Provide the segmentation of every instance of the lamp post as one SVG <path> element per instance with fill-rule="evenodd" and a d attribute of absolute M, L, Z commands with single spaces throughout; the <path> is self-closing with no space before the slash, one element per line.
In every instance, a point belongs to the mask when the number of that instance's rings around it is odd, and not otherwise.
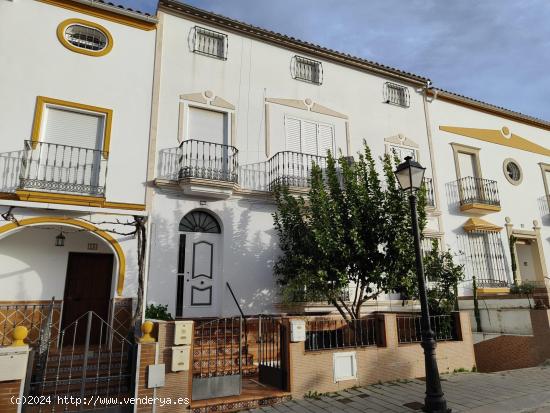
<path fill-rule="evenodd" d="M 442 389 L 438 370 L 435 350 L 436 345 L 434 333 L 431 327 L 422 256 L 420 245 L 420 234 L 418 224 L 416 191 L 421 188 L 425 172 L 425 168 L 408 156 L 403 163 L 396 167 L 395 174 L 400 186 L 403 191 L 409 192 L 409 199 L 411 211 L 412 229 L 412 233 L 414 241 L 416 262 L 416 269 L 421 309 L 421 326 L 422 346 L 424 350 L 426 382 L 426 393 L 424 411 L 434 413 L 450 412 Z"/>

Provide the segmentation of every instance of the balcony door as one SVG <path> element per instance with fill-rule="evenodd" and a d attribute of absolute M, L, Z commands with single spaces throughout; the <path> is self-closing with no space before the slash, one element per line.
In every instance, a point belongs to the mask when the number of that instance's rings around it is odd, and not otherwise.
<path fill-rule="evenodd" d="M 40 140 L 39 154 L 34 165 L 37 169 L 38 179 L 50 184 L 53 189 L 63 189 L 57 184 L 63 184 L 71 187 L 72 191 L 85 193 L 94 192 L 90 189 L 99 187 L 101 155 L 101 151 L 103 144 L 105 124 L 105 115 L 84 111 L 79 111 L 57 106 L 46 106 L 44 119 L 43 134 Z"/>
<path fill-rule="evenodd" d="M 229 118 L 227 113 L 190 106 L 188 113 L 188 131 L 187 136 L 190 141 L 185 146 L 183 157 L 184 168 L 189 168 L 189 172 L 194 174 L 190 176 L 200 177 L 210 179 L 219 176 L 224 176 L 228 174 L 230 163 L 228 151 L 229 139 Z"/>
<path fill-rule="evenodd" d="M 460 181 L 459 188 L 461 199 L 474 200 L 482 199 L 483 193 L 479 178 L 480 178 L 477 163 L 476 155 L 472 153 L 459 152 L 458 155 L 459 171 L 461 180 Z"/>
<path fill-rule="evenodd" d="M 286 139 L 285 146 L 286 154 L 282 161 L 282 168 L 285 172 L 281 178 L 292 186 L 308 186 L 303 184 L 309 181 L 312 160 L 324 167 L 324 161 L 318 157 L 326 157 L 329 149 L 334 156 L 335 149 L 334 146 L 334 128 L 332 125 L 291 117 L 285 117 L 285 129 Z"/>

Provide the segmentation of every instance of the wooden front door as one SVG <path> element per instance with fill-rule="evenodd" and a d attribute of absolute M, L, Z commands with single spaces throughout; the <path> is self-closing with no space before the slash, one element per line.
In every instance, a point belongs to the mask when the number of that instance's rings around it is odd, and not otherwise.
<path fill-rule="evenodd" d="M 70 252 L 69 255 L 64 296 L 62 329 L 66 327 L 88 311 L 93 311 L 104 320 L 108 321 L 110 296 L 113 266 L 113 254 L 79 253 Z M 75 333 L 75 343 L 82 344 L 86 341 L 86 318 L 81 319 Z M 93 326 L 89 342 L 93 344 L 100 342 L 100 335 L 94 331 L 100 326 Z M 74 329 L 67 333 L 73 335 Z"/>

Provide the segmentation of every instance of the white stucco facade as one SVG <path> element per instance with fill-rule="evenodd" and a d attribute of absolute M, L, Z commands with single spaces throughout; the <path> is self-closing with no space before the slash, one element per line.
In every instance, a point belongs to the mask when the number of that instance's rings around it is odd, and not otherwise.
<path fill-rule="evenodd" d="M 53 298 L 67 307 L 67 297 L 82 301 L 90 297 L 111 310 L 103 316 L 113 317 L 113 307 L 120 302 L 131 305 L 137 295 L 138 277 L 137 241 L 134 235 L 134 216 L 145 216 L 145 190 L 155 43 L 156 19 L 108 5 L 83 5 L 77 2 L 44 2 L 37 0 L 0 2 L 0 86 L 3 98 L 0 103 L 0 215 L 0 305 L 44 305 Z M 99 301 L 93 290 L 101 286 L 107 286 Z M 56 247 L 56 236 L 64 235 L 63 245 Z M 78 284 L 85 275 L 86 287 L 78 288 Z M 94 259 L 102 262 L 95 271 Z M 68 291 L 69 277 L 72 281 L 72 292 Z M 25 34 L 21 35 L 23 21 Z"/>
<path fill-rule="evenodd" d="M 156 91 L 154 95 L 157 100 L 152 141 L 156 149 L 156 169 L 149 179 L 157 179 L 156 188 L 151 191 L 150 204 L 152 227 L 152 241 L 147 299 L 149 303 L 166 304 L 173 315 L 194 317 L 237 314 L 238 310 L 227 287 L 228 282 L 245 314 L 254 314 L 275 311 L 280 301 L 272 268 L 278 256 L 278 237 L 273 226 L 274 203 L 269 191 L 269 159 L 280 152 L 289 150 L 286 121 L 290 118 L 331 126 L 334 136 L 334 149 L 348 156 L 356 155 L 366 140 L 376 157 L 385 154 L 392 142 L 413 148 L 417 157 L 427 168 L 427 176 L 432 177 L 431 159 L 426 127 L 422 83 L 418 80 L 395 79 L 396 74 L 378 75 L 365 68 L 361 70 L 278 44 L 273 44 L 169 11 L 161 5 L 157 44 Z M 191 107 L 227 113 L 227 143 L 238 150 L 238 181 L 225 199 L 217 199 L 211 195 L 192 195 L 165 179 L 169 166 L 165 153 L 187 139 L 198 139 L 190 135 Z M 197 210 L 207 211 L 219 220 L 221 231 L 219 250 L 221 254 L 212 306 L 193 307 L 184 305 L 179 315 L 177 309 L 179 236 L 186 233 L 178 228 L 180 220 L 188 213 Z M 227 36 L 227 59 L 220 59 L 193 52 L 192 39 L 197 26 Z M 318 60 L 322 64 L 323 82 L 319 85 L 293 79 L 291 63 L 296 55 Z M 410 99 L 408 108 L 385 103 L 384 88 L 387 81 L 395 82 L 407 89 Z M 441 232 L 437 209 L 431 207 L 428 232 L 439 236 Z M 184 292 L 193 281 L 187 281 L 187 268 L 180 268 Z"/>
<path fill-rule="evenodd" d="M 480 110 L 472 106 L 467 106 L 436 96 L 429 104 L 435 164 L 439 180 L 438 189 L 441 201 L 441 209 L 445 232 L 445 243 L 457 255 L 457 261 L 465 265 L 466 279 L 461 288 L 461 295 L 471 296 L 471 278 L 473 274 L 479 279 L 491 275 L 511 283 L 513 279 L 509 235 L 514 235 L 518 240 L 515 245 L 518 281 L 535 282 L 543 288 L 548 279 L 549 230 L 547 193 L 544 167 L 550 160 L 547 150 L 550 133 L 542 121 L 538 126 L 526 120 L 513 119 L 503 111 L 499 114 Z M 494 181 L 490 186 L 498 189 L 498 208 L 473 211 L 460 209 L 461 198 L 456 181 L 472 173 L 456 155 L 463 151 L 467 154 L 473 154 L 474 164 L 474 175 L 480 179 Z M 464 227 L 471 218 L 484 220 L 498 228 L 490 231 L 502 243 L 499 251 L 489 251 L 488 255 L 477 245 L 471 243 L 472 238 Z M 508 161 L 513 161 L 520 169 L 519 180 L 511 181 L 505 168 Z M 480 194 L 483 202 L 483 190 L 489 192 L 489 184 L 483 181 Z"/>

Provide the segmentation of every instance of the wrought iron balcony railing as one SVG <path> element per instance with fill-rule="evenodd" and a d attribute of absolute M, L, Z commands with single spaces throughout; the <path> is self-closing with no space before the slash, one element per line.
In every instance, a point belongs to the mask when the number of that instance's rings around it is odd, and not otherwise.
<path fill-rule="evenodd" d="M 267 161 L 267 169 L 269 185 L 271 191 L 275 185 L 285 185 L 290 187 L 305 188 L 309 188 L 311 184 L 311 175 L 313 162 L 319 165 L 322 169 L 326 168 L 327 162 L 327 158 L 325 157 L 289 151 L 285 151 L 277 153 Z"/>
<path fill-rule="evenodd" d="M 432 178 L 428 178 L 424 177 L 424 183 L 426 187 L 426 205 L 431 207 L 435 207 L 435 198 L 434 193 L 433 182 Z"/>
<path fill-rule="evenodd" d="M 169 148 L 161 151 L 160 157 L 161 169 L 161 176 L 168 179 L 177 180 L 185 178 L 198 178 L 217 181 L 234 182 L 238 182 L 238 150 L 232 146 L 192 139 L 183 141 L 178 148 Z"/>
<path fill-rule="evenodd" d="M 477 204 L 482 204 L 496 206 L 500 206 L 500 201 L 497 183 L 496 181 L 473 177 L 463 177 L 457 181 L 457 185 L 460 199 L 460 205 Z"/>
<path fill-rule="evenodd" d="M 32 190 L 43 190 L 51 192 L 84 194 L 95 196 L 104 196 L 107 167 L 107 161 L 102 155 L 102 151 L 94 149 L 45 142 L 25 141 L 24 151 L 21 162 L 19 189 Z"/>

